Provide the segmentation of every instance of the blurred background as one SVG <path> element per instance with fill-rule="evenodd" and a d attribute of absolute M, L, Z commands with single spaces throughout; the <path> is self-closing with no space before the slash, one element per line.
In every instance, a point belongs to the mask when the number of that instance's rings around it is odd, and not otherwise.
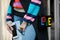
<path fill-rule="evenodd" d="M 12 35 L 7 31 L 6 24 L 6 20 L 5 22 L 6 16 L 8 5 L 10 1 L 11 0 L 0 0 L 0 40 L 12 40 Z"/>

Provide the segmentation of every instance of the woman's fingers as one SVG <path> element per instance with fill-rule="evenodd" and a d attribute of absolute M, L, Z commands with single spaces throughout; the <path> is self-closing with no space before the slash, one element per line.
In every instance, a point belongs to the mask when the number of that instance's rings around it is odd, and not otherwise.
<path fill-rule="evenodd" d="M 11 27 L 8 23 L 7 25 L 11 31 L 12 29 L 13 31 L 13 27 Z"/>
<path fill-rule="evenodd" d="M 23 31 L 26 29 L 22 27 L 21 28 L 20 26 L 20 30 Z"/>
<path fill-rule="evenodd" d="M 13 29 L 8 23 L 7 26 L 8 31 L 12 34 L 12 31 Z"/>
<path fill-rule="evenodd" d="M 25 26 L 26 28 L 27 23 L 23 21 L 23 22 L 20 26 L 20 30 L 23 31 L 25 31 Z"/>

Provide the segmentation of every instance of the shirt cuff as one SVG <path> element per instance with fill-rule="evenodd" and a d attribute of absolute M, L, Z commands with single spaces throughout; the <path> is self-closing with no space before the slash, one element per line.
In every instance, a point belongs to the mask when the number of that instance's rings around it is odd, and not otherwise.
<path fill-rule="evenodd" d="M 23 19 L 23 20 L 27 22 L 32 23 L 35 21 L 35 17 L 37 17 L 31 14 L 25 14 L 25 15 Z"/>

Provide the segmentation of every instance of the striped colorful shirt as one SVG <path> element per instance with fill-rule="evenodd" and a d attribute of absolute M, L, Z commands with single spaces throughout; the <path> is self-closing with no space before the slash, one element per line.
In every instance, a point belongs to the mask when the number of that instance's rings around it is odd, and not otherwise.
<path fill-rule="evenodd" d="M 27 13 L 24 15 L 23 20 L 30 23 L 34 22 L 36 17 L 37 16 L 40 9 L 41 1 L 42 0 L 31 0 L 31 1 L 28 8 Z M 23 9 L 23 7 L 20 0 L 15 0 L 15 3 L 14 1 L 13 6 L 14 8 Z M 7 16 L 7 21 L 11 21 L 12 19 L 12 14 L 11 16 L 12 12 L 11 14 L 12 10 L 12 8 L 9 4 Z"/>

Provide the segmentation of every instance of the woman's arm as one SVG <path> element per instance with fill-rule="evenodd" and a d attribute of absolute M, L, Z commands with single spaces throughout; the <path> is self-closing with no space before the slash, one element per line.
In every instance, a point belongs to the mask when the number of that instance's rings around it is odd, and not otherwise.
<path fill-rule="evenodd" d="M 39 0 L 31 0 L 29 7 L 26 14 L 24 16 L 23 20 L 24 20 L 22 24 L 20 25 L 20 29 L 24 31 L 27 24 L 27 23 L 31 23 L 35 21 L 36 16 L 37 16 L 40 9 L 41 1 Z"/>
<path fill-rule="evenodd" d="M 11 27 L 12 21 L 12 8 L 11 4 L 13 0 L 11 0 L 9 5 L 8 8 L 6 19 L 7 24 L 7 28 L 10 33 L 12 33 L 13 28 Z"/>
<path fill-rule="evenodd" d="M 23 19 L 25 19 L 23 20 L 30 23 L 34 22 L 35 19 L 40 9 L 41 1 L 42 0 L 31 0 L 29 7 L 26 14 L 25 14 Z"/>

